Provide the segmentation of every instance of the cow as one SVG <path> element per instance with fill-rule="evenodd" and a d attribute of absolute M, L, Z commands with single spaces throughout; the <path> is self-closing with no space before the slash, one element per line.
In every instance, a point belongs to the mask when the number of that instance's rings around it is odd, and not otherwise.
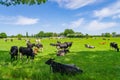
<path fill-rule="evenodd" d="M 56 47 L 58 50 L 61 49 L 67 49 L 69 46 L 65 43 L 58 43 Z"/>
<path fill-rule="evenodd" d="M 96 47 L 94 46 L 92 46 L 88 44 L 85 44 L 86 49 L 87 48 L 91 48 L 92 49 Z"/>
<path fill-rule="evenodd" d="M 69 64 L 65 64 L 59 63 L 54 61 L 54 59 L 51 59 L 51 58 L 44 63 L 50 65 L 50 68 L 53 73 L 58 73 L 56 72 L 61 73 L 62 76 L 64 74 L 69 75 L 74 75 L 78 73 L 82 73 L 84 71 L 80 69 L 74 65 Z"/>
<path fill-rule="evenodd" d="M 101 42 L 98 44 L 104 45 L 107 43 L 105 42 Z"/>
<path fill-rule="evenodd" d="M 69 52 L 69 50 L 67 49 L 63 50 L 65 49 L 57 51 L 57 56 L 63 56 Z"/>
<path fill-rule="evenodd" d="M 18 56 L 18 47 L 16 46 L 11 46 L 10 53 L 11 57 L 11 61 L 16 60 L 17 60 Z"/>
<path fill-rule="evenodd" d="M 114 48 L 118 53 L 119 51 L 118 44 L 114 42 L 111 42 L 110 45 L 111 48 Z"/>
<path fill-rule="evenodd" d="M 41 40 L 40 39 L 36 39 L 35 42 L 37 43 L 41 43 Z"/>
<path fill-rule="evenodd" d="M 10 39 L 11 42 L 13 42 L 13 39 Z"/>
<path fill-rule="evenodd" d="M 26 44 L 28 48 L 32 48 L 36 45 L 33 43 L 27 42 L 29 43 Z"/>
<path fill-rule="evenodd" d="M 5 38 L 4 41 L 7 42 L 8 40 L 9 39 Z"/>
<path fill-rule="evenodd" d="M 63 42 L 67 44 L 69 48 L 71 47 L 73 42 Z"/>
<path fill-rule="evenodd" d="M 33 60 L 35 55 L 34 56 L 34 52 L 33 52 L 32 48 L 26 47 L 20 47 L 19 50 L 21 60 L 23 55 L 24 57 L 24 55 L 27 56 L 27 62 L 29 58 Z"/>
<path fill-rule="evenodd" d="M 62 43 L 57 41 L 57 43 L 56 44 L 50 43 L 51 46 L 57 46 L 55 47 L 59 50 L 60 49 L 64 49 L 64 50 L 71 47 L 72 46 L 72 42 L 66 42 Z"/>
<path fill-rule="evenodd" d="M 39 43 L 35 45 L 36 48 L 42 52 L 43 52 L 43 44 Z"/>
<path fill-rule="evenodd" d="M 59 41 L 57 41 L 57 43 L 62 43 Z"/>

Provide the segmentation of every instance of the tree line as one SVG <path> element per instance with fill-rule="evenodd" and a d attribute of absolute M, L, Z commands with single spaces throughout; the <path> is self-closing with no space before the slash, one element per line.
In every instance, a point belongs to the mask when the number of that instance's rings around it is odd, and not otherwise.
<path fill-rule="evenodd" d="M 115 32 L 110 33 L 106 32 L 107 33 L 101 33 L 101 35 L 90 35 L 86 33 L 87 34 L 84 34 L 80 32 L 75 32 L 74 30 L 70 29 L 65 29 L 63 32 L 59 33 L 51 32 L 47 32 L 41 31 L 36 34 L 29 35 L 27 31 L 26 34 L 26 35 L 19 34 L 15 35 L 7 36 L 8 35 L 4 32 L 0 33 L 0 38 L 4 38 L 11 37 L 13 38 L 16 37 L 14 38 L 18 37 L 16 38 L 29 37 L 41 38 L 46 37 L 65 37 L 74 38 L 78 38 L 87 37 L 85 38 L 92 37 L 120 37 L 120 34 L 118 34 Z"/>

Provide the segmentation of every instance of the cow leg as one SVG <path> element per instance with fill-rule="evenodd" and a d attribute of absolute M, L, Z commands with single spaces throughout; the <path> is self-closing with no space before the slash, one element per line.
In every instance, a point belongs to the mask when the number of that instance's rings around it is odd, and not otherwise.
<path fill-rule="evenodd" d="M 117 52 L 119 52 L 119 48 L 117 48 Z"/>
<path fill-rule="evenodd" d="M 11 62 L 13 62 L 14 58 L 13 54 L 12 56 L 11 54 Z"/>
<path fill-rule="evenodd" d="M 17 60 L 17 54 L 15 57 L 15 60 Z"/>
<path fill-rule="evenodd" d="M 20 54 L 20 59 L 22 59 L 22 55 L 23 56 L 21 52 Z"/>
<path fill-rule="evenodd" d="M 27 60 L 26 63 L 28 63 L 29 57 L 30 56 L 27 56 Z"/>
<path fill-rule="evenodd" d="M 18 58 L 18 56 L 16 56 L 16 61 Z"/>

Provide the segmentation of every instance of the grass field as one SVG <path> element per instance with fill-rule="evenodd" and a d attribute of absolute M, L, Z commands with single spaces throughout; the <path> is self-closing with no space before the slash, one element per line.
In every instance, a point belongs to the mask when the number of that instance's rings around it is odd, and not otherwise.
<path fill-rule="evenodd" d="M 36 55 L 34 60 L 35 61 L 26 63 L 26 59 L 24 56 L 24 62 L 20 61 L 20 59 L 17 61 L 13 61 L 15 62 L 11 63 L 10 58 L 9 51 L 11 46 L 13 45 L 22 46 L 26 46 L 26 44 L 25 40 L 21 40 L 21 41 L 16 39 L 15 38 L 13 42 L 9 41 L 6 42 L 2 39 L 0 39 L 0 80 L 120 80 L 120 52 L 116 52 L 115 50 L 110 49 L 109 44 L 110 42 L 114 42 L 113 41 L 118 43 L 120 48 L 120 38 L 110 38 L 110 40 L 102 40 L 102 38 L 98 38 L 94 39 L 93 38 L 85 39 L 81 39 L 75 38 L 77 39 L 60 39 L 58 40 L 62 42 L 67 41 L 72 41 L 73 43 L 72 47 L 70 49 L 70 53 L 69 53 L 64 56 L 57 57 L 56 54 L 56 48 L 52 46 L 50 46 L 50 43 L 56 43 L 57 39 L 42 39 L 41 42 L 42 42 L 44 46 L 44 50 L 42 53 L 38 53 L 38 55 Z M 74 64 L 76 65 L 84 71 L 82 74 L 78 74 L 74 76 L 60 75 L 59 73 L 55 74 L 51 73 L 50 71 L 50 67 L 44 63 L 50 58 L 55 58 L 55 61 L 62 63 L 69 64 Z M 84 44 L 87 44 L 85 43 L 95 46 L 95 49 L 89 49 L 84 47 Z M 106 44 L 104 45 L 98 44 L 101 42 L 106 42 Z M 34 39 L 32 39 L 32 42 L 34 42 Z"/>

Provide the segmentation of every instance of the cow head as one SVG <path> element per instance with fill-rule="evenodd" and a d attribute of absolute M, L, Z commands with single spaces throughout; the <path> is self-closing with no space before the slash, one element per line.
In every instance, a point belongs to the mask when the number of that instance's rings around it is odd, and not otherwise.
<path fill-rule="evenodd" d="M 49 65 L 52 64 L 53 60 L 56 60 L 53 58 L 54 59 L 51 58 L 44 63 Z"/>

